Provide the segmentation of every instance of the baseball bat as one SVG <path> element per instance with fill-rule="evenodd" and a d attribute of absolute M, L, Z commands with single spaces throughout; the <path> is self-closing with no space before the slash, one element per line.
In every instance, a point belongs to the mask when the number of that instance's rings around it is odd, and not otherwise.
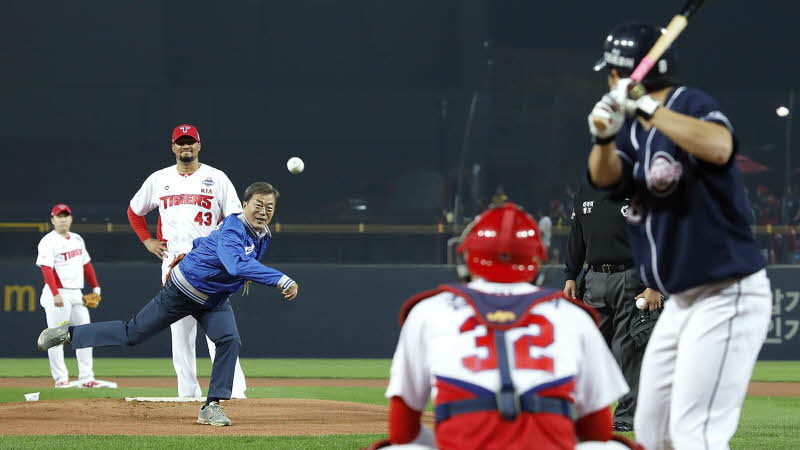
<path fill-rule="evenodd" d="M 688 25 L 688 20 L 703 4 L 706 0 L 687 0 L 681 9 L 681 12 L 673 17 L 669 23 L 666 29 L 648 52 L 646 56 L 641 60 L 631 75 L 632 83 L 631 97 L 635 99 L 640 97 L 645 94 L 644 88 L 640 83 L 645 77 L 656 63 Z M 608 125 L 607 121 L 600 119 L 593 119 L 594 124 L 598 131 L 604 130 Z"/>

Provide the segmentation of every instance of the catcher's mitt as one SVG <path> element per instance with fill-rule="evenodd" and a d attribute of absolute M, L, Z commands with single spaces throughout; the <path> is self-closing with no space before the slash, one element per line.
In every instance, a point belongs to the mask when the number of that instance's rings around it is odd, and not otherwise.
<path fill-rule="evenodd" d="M 652 332 L 660 315 L 661 310 L 656 310 L 652 311 L 646 310 L 638 311 L 638 312 L 630 327 L 629 333 L 634 342 L 636 349 L 643 350 L 646 346 Z"/>
<path fill-rule="evenodd" d="M 88 308 L 96 308 L 100 302 L 102 298 L 99 294 L 93 292 L 83 295 L 83 301 L 84 305 Z"/>

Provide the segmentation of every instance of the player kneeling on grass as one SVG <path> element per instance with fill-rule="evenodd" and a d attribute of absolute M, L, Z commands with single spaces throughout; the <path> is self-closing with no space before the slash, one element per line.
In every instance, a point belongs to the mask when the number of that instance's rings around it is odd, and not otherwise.
<path fill-rule="evenodd" d="M 484 212 L 470 226 L 458 250 L 463 255 L 472 280 L 466 284 L 446 284 L 411 298 L 401 310 L 402 329 L 392 364 L 390 381 L 385 395 L 390 398 L 389 439 L 373 444 L 372 449 L 401 444 L 412 444 L 425 448 L 456 449 L 572 449 L 578 441 L 608 441 L 613 437 L 610 404 L 628 391 L 628 387 L 596 324 L 596 313 L 589 307 L 563 296 L 561 291 L 536 287 L 531 284 L 546 256 L 540 240 L 538 226 L 531 216 L 511 202 Z M 435 434 L 419 422 L 431 394 L 436 420 Z"/>
<path fill-rule="evenodd" d="M 218 402 L 231 396 L 235 364 L 239 354 L 241 342 L 229 298 L 249 280 L 281 289 L 285 298 L 291 300 L 298 295 L 298 284 L 286 275 L 259 262 L 270 242 L 271 235 L 267 226 L 273 216 L 279 194 L 269 183 L 257 182 L 247 187 L 243 200 L 243 213 L 228 216 L 217 229 L 208 236 L 194 240 L 192 250 L 182 258 L 178 258 L 161 291 L 130 320 L 102 322 L 73 326 L 67 321 L 57 327 L 45 329 L 38 338 L 38 349 L 45 350 L 69 341 L 76 348 L 129 345 L 139 344 L 181 318 L 191 315 L 196 318 L 208 337 L 216 344 L 217 352 L 214 360 L 207 400 L 200 410 L 197 423 L 224 426 L 231 424 Z"/>

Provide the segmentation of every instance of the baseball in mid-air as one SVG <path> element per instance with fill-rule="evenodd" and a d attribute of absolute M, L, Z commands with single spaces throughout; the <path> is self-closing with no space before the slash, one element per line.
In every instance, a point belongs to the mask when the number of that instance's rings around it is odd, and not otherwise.
<path fill-rule="evenodd" d="M 298 157 L 291 157 L 287 162 L 287 168 L 291 173 L 296 174 L 303 172 L 304 168 L 304 163 L 302 159 Z"/>
<path fill-rule="evenodd" d="M 646 301 L 644 297 L 641 297 L 636 300 L 636 307 L 641 310 L 643 310 L 644 309 L 646 305 Z"/>

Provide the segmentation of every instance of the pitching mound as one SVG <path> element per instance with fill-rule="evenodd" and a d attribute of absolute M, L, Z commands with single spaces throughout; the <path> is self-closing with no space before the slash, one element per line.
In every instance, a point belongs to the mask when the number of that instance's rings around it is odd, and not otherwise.
<path fill-rule="evenodd" d="M 3 435 L 33 434 L 52 435 L 76 434 L 127 435 L 304 435 L 386 433 L 387 408 L 383 406 L 337 401 L 294 399 L 250 399 L 241 401 L 233 400 L 224 402 L 223 407 L 234 424 L 229 427 L 217 427 L 195 424 L 199 403 L 155 403 L 127 402 L 123 399 L 79 399 L 75 400 L 51 400 L 35 402 L 7 403 L 0 406 L 0 421 Z"/>

